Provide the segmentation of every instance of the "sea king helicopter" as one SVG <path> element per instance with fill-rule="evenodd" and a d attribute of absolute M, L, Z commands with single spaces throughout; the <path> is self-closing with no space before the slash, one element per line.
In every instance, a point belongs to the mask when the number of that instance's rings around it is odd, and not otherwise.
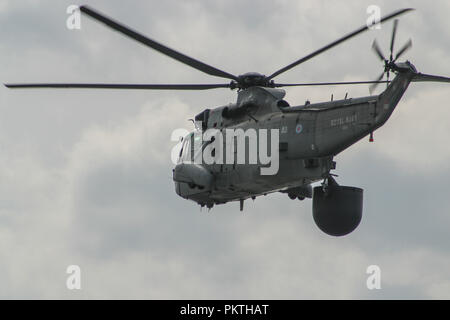
<path fill-rule="evenodd" d="M 221 88 L 237 89 L 237 102 L 205 110 L 195 116 L 197 130 L 183 139 L 178 162 L 173 170 L 173 177 L 176 193 L 185 199 L 189 199 L 209 208 L 232 201 L 239 201 L 242 211 L 244 200 L 275 192 L 281 192 L 294 199 L 312 198 L 312 209 L 315 222 L 322 231 L 333 236 L 343 236 L 353 231 L 361 222 L 363 206 L 363 189 L 338 185 L 331 172 L 337 166 L 332 158 L 353 144 L 367 136 L 372 140 L 374 131 L 380 127 L 388 120 L 410 83 L 424 81 L 450 82 L 450 78 L 419 73 L 412 63 L 397 61 L 412 45 L 411 39 L 394 54 L 394 43 L 399 20 L 394 20 L 390 46 L 390 56 L 386 58 L 375 39 L 372 48 L 384 64 L 383 71 L 376 81 L 307 83 L 276 83 L 274 78 L 351 38 L 368 30 L 373 24 L 387 21 L 414 9 L 401 9 L 368 24 L 266 76 L 255 72 L 250 72 L 237 76 L 187 56 L 147 37 L 86 6 L 81 6 L 79 11 L 95 20 L 157 51 L 206 74 L 231 80 L 227 83 L 215 84 L 134 84 L 78 83 L 40 83 L 6 84 L 8 88 L 89 88 L 122 89 L 183 90 L 201 90 Z M 267 175 L 260 174 L 267 165 L 260 163 L 226 163 L 214 162 L 209 164 L 197 161 L 195 150 L 204 150 L 215 141 L 214 136 L 198 144 L 195 132 L 207 132 L 210 128 L 220 132 L 232 129 L 279 130 L 278 143 L 271 153 L 277 152 L 279 161 L 276 173 Z M 380 94 L 357 98 L 348 98 L 320 103 L 292 106 L 284 100 L 285 92 L 281 87 L 328 85 L 370 84 L 371 93 L 379 83 L 386 83 L 386 89 Z M 312 188 L 312 184 L 321 180 L 322 184 Z M 245 145 L 246 160 L 250 149 Z M 390 73 L 396 74 L 393 79 L 389 80 Z M 225 145 L 229 153 L 236 152 Z M 225 138 L 220 144 L 230 143 Z"/>

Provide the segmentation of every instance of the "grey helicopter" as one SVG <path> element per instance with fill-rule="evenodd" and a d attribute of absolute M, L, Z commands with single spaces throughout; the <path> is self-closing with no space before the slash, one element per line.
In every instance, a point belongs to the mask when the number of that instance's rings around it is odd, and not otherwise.
<path fill-rule="evenodd" d="M 411 39 L 394 54 L 394 44 L 399 19 L 395 18 L 414 9 L 401 9 L 383 17 L 377 23 L 383 23 L 394 18 L 389 55 L 387 59 L 375 40 L 371 46 L 384 65 L 383 71 L 376 81 L 296 83 L 276 83 L 274 78 L 353 37 L 370 29 L 371 25 L 367 24 L 282 68 L 267 76 L 256 72 L 250 72 L 237 76 L 187 56 L 147 37 L 87 6 L 80 6 L 80 12 L 136 41 L 193 68 L 212 76 L 228 79 L 230 83 L 212 84 L 119 84 L 97 83 L 38 83 L 4 84 L 9 88 L 88 88 L 111 89 L 178 90 L 200 90 L 227 88 L 237 90 L 237 102 L 205 110 L 195 116 L 196 130 L 183 137 L 178 161 L 172 173 L 177 195 L 209 208 L 232 201 L 239 201 L 241 211 L 245 200 L 275 192 L 285 193 L 289 198 L 302 200 L 312 197 L 312 210 L 315 223 L 326 235 L 343 236 L 355 230 L 362 219 L 363 205 L 363 192 L 361 188 L 338 185 L 331 170 L 336 168 L 335 156 L 365 137 L 373 141 L 373 132 L 385 124 L 390 117 L 411 82 L 433 81 L 438 82 L 450 82 L 450 78 L 418 72 L 410 61 L 396 62 L 412 45 Z M 319 103 L 308 103 L 292 106 L 284 99 L 285 91 L 281 87 L 369 84 L 371 94 L 379 83 L 386 83 L 386 89 L 381 94 L 355 98 L 347 98 Z M 263 169 L 268 169 L 268 164 L 259 160 L 250 163 L 251 154 L 263 148 L 272 155 L 276 154 L 278 162 L 276 173 L 262 174 Z M 250 130 L 277 132 L 276 144 L 269 143 L 260 136 L 256 137 L 256 150 L 244 142 L 251 139 Z M 228 137 L 236 130 L 243 136 L 243 162 L 236 161 L 238 135 Z M 215 161 L 208 163 L 201 161 L 206 149 L 215 160 L 226 157 L 232 161 Z M 209 130 L 216 132 L 205 139 L 205 133 Z M 315 182 L 322 182 L 319 186 L 311 187 Z M 218 139 L 220 134 L 225 134 L 225 138 Z M 396 75 L 391 81 L 390 73 Z"/>

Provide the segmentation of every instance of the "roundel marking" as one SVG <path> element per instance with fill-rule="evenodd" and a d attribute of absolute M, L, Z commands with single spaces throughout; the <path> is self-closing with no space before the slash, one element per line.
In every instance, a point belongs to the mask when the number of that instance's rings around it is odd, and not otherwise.
<path fill-rule="evenodd" d="M 303 128 L 301 124 L 297 124 L 295 130 L 297 134 L 300 134 L 302 132 Z"/>

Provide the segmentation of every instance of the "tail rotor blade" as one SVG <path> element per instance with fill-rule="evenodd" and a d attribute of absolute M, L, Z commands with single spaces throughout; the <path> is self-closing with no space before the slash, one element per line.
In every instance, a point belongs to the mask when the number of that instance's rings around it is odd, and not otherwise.
<path fill-rule="evenodd" d="M 381 73 L 379 77 L 377 79 L 375 83 L 371 84 L 369 88 L 369 92 L 372 94 L 374 90 L 375 90 L 379 83 L 379 81 L 381 81 L 384 76 L 384 72 L 382 73 Z"/>
<path fill-rule="evenodd" d="M 393 58 L 393 52 L 395 39 L 398 23 L 398 19 L 395 19 L 394 21 L 392 33 L 390 49 L 390 60 L 394 59 Z"/>
<path fill-rule="evenodd" d="M 384 61 L 386 60 L 376 40 L 374 40 L 372 46 L 372 48 L 381 60 Z"/>
<path fill-rule="evenodd" d="M 386 85 L 387 87 L 389 85 L 390 71 L 388 68 L 387 75 L 387 81 L 388 81 Z"/>
<path fill-rule="evenodd" d="M 409 41 L 400 49 L 396 55 L 395 60 L 394 58 L 394 62 L 403 54 L 412 47 L 412 41 L 410 38 Z"/>

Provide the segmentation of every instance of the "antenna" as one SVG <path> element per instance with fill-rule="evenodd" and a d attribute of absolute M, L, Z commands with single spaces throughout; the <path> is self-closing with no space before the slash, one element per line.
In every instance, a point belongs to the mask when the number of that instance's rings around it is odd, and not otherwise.
<path fill-rule="evenodd" d="M 193 121 L 195 120 L 191 118 L 189 119 L 188 120 L 188 121 L 192 121 L 193 124 L 195 129 L 198 131 L 201 129 L 199 128 L 196 121 Z"/>

